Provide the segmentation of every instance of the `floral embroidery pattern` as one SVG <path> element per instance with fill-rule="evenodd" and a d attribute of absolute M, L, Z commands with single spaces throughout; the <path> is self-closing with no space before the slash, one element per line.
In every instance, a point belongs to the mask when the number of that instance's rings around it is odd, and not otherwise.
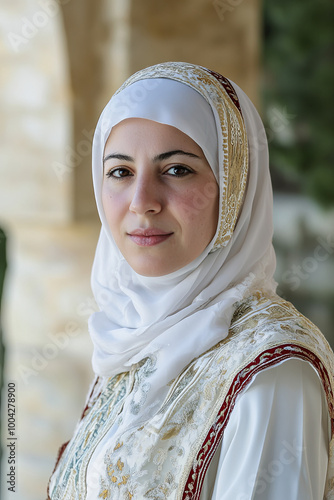
<path fill-rule="evenodd" d="M 139 413 L 141 407 L 144 405 L 147 398 L 147 394 L 149 391 L 151 386 L 147 379 L 155 370 L 156 358 L 152 355 L 145 359 L 141 369 L 136 372 L 135 379 L 135 384 L 133 390 L 133 396 L 130 407 L 131 407 L 131 412 L 135 415 Z"/>

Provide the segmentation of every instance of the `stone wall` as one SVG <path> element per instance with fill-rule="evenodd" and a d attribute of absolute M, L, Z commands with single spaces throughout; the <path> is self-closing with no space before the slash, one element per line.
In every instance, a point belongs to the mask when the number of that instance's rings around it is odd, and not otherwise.
<path fill-rule="evenodd" d="M 254 103 L 258 101 L 259 58 L 261 38 L 261 10 L 258 0 L 216 0 L 212 1 L 190 0 L 178 1 L 148 0 L 144 2 L 134 2 L 130 14 L 130 42 L 131 46 L 130 57 L 130 71 L 133 72 L 144 67 L 163 61 L 184 61 L 202 65 L 219 72 L 232 80 L 245 90 Z"/>
<path fill-rule="evenodd" d="M 260 9 L 256 0 L 238 2 L 234 0 L 210 2 L 203 0 L 178 2 L 115 0 L 32 0 L 28 2 L 18 0 L 3 6 L 0 27 L 0 79 L 2 86 L 0 101 L 3 128 L 0 158 L 1 193 L 0 198 L 0 224 L 7 232 L 9 266 L 5 285 L 2 322 L 6 347 L 6 378 L 16 383 L 17 401 L 17 464 L 16 493 L 8 492 L 6 482 L 2 481 L 1 499 L 44 500 L 48 477 L 52 470 L 59 445 L 70 437 L 81 410 L 92 375 L 90 364 L 91 346 L 87 331 L 87 318 L 95 308 L 90 289 L 90 270 L 99 229 L 92 192 L 90 168 L 90 149 L 93 130 L 100 111 L 117 87 L 134 71 L 150 64 L 170 60 L 184 60 L 204 65 L 221 72 L 243 87 L 253 99 L 257 100 L 260 30 Z M 2 477 L 8 472 L 7 450 L 4 449 Z M 6 415 L 3 415 L 3 441 L 7 438 Z"/>

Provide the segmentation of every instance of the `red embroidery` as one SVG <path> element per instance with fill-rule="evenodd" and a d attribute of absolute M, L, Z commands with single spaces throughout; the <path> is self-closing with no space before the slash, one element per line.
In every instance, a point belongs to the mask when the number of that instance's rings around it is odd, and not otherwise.
<path fill-rule="evenodd" d="M 228 79 L 224 77 L 220 74 L 214 71 L 210 70 L 206 68 L 207 71 L 219 81 L 224 88 L 228 95 L 239 111 L 242 117 L 242 112 L 238 97 L 235 91 L 235 90 Z"/>
<path fill-rule="evenodd" d="M 183 494 L 182 500 L 199 500 L 204 479 L 212 458 L 222 439 L 225 429 L 239 393 L 244 390 L 251 381 L 255 374 L 286 359 L 293 358 L 297 358 L 305 360 L 311 363 L 316 369 L 322 381 L 328 403 L 329 412 L 332 418 L 332 432 L 334 432 L 334 417 L 333 395 L 327 372 L 321 361 L 315 356 L 313 352 L 303 347 L 292 344 L 286 344 L 269 349 L 263 352 L 254 360 L 245 367 L 234 379 L 229 390 L 222 406 L 213 425 L 210 429 L 196 458 L 195 463 L 188 477 Z"/>

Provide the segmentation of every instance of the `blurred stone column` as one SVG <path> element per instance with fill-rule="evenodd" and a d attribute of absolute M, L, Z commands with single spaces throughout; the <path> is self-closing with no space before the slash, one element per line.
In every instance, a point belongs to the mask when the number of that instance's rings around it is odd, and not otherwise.
<path fill-rule="evenodd" d="M 92 196 L 90 162 L 91 138 L 96 116 L 92 117 L 94 81 L 90 82 L 88 68 L 81 65 L 82 92 L 78 91 L 78 72 L 71 61 L 64 29 L 61 7 L 55 0 L 25 2 L 21 0 L 3 8 L 1 29 L 1 87 L 0 102 L 2 117 L 0 172 L 1 177 L 0 224 L 7 234 L 8 264 L 3 301 L 3 333 L 6 350 L 5 365 L 5 388 L 9 381 L 16 384 L 16 444 L 15 457 L 16 485 L 15 494 L 7 489 L 6 476 L 9 470 L 7 449 L 4 445 L 1 499 L 39 500 L 45 499 L 48 478 L 53 468 L 57 451 L 62 441 L 69 437 L 79 416 L 91 378 L 91 345 L 87 331 L 87 318 L 94 309 L 89 281 L 91 265 L 99 229 Z M 3 441 L 8 438 L 6 390 L 3 394 Z M 92 96 L 87 97 L 89 84 Z"/>

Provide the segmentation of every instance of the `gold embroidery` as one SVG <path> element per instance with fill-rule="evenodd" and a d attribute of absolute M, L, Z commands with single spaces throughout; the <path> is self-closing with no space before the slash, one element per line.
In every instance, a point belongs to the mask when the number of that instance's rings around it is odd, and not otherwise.
<path fill-rule="evenodd" d="M 163 434 L 161 438 L 163 440 L 168 440 L 172 438 L 172 437 L 176 437 L 180 432 L 182 428 L 182 424 L 177 424 L 179 425 L 176 425 Z"/>
<path fill-rule="evenodd" d="M 130 476 L 128 475 L 124 475 L 126 476 L 122 476 L 122 481 L 118 483 L 118 486 L 125 485 L 127 482 Z"/>
<path fill-rule="evenodd" d="M 107 499 L 110 496 L 108 490 L 106 490 L 102 491 L 99 495 L 99 498 Z"/>
<path fill-rule="evenodd" d="M 87 443 L 90 437 L 91 433 L 92 432 L 88 432 L 84 443 L 84 446 L 87 446 Z"/>
<path fill-rule="evenodd" d="M 110 478 L 112 483 L 116 484 L 116 482 L 118 487 L 119 487 L 126 484 L 130 476 L 128 475 L 124 475 L 120 477 L 117 476 L 118 472 L 122 472 L 122 471 L 124 467 L 124 462 L 121 461 L 121 459 L 118 459 L 116 466 L 117 471 L 115 473 L 115 468 L 113 464 L 112 463 L 107 466 L 107 471 L 108 475 Z"/>
<path fill-rule="evenodd" d="M 124 463 L 119 459 L 117 463 L 117 468 L 121 471 L 122 471 L 124 467 Z"/>

